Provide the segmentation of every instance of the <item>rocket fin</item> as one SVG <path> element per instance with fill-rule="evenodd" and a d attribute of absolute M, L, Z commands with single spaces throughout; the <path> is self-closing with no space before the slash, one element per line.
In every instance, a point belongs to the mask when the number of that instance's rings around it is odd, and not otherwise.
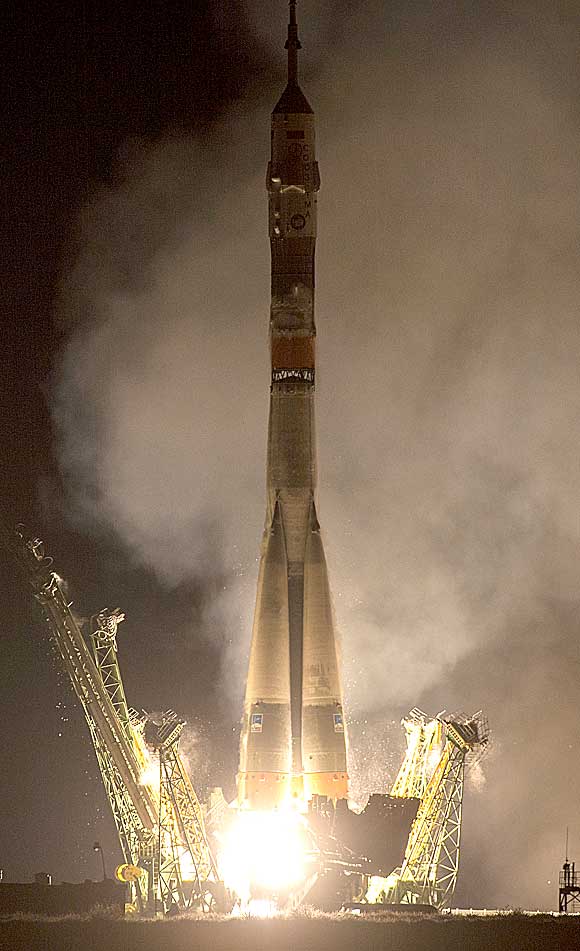
<path fill-rule="evenodd" d="M 265 534 L 259 572 L 258 585 L 242 730 L 240 768 L 238 779 L 239 802 L 246 802 L 253 808 L 271 808 L 281 802 L 287 795 L 290 772 L 291 748 L 288 598 L 288 576 L 286 545 L 281 506 L 276 502 L 272 521 Z"/>
<path fill-rule="evenodd" d="M 325 557 L 315 505 L 311 502 L 304 566 L 304 615 L 302 740 L 305 787 L 309 796 L 316 794 L 329 796 L 334 799 L 345 798 L 348 793 L 347 784 L 346 739 L 342 705 L 342 696 L 335 631 L 335 625 Z"/>

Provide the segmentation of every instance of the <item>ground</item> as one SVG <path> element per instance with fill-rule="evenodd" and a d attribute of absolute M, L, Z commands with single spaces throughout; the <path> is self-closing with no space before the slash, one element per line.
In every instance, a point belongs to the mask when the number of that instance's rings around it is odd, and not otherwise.
<path fill-rule="evenodd" d="M 390 915 L 378 920 L 323 917 L 302 917 L 268 920 L 206 920 L 178 919 L 157 921 L 115 920 L 105 918 L 25 919 L 0 920 L 0 951 L 128 951 L 254 951 L 384 951 L 532 951 L 558 951 L 562 949 L 580 947 L 580 917 L 512 913 L 485 917 L 444 915 L 417 919 Z"/>

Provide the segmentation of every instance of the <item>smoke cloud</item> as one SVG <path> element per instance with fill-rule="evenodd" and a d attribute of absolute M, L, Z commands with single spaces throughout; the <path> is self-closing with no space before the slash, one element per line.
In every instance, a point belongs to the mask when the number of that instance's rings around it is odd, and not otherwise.
<path fill-rule="evenodd" d="M 580 16 L 572 3 L 524 3 L 511 11 L 500 3 L 390 4 L 373 1 L 357 6 L 320 3 L 303 14 L 304 88 L 317 113 L 321 187 L 317 267 L 319 504 L 341 637 L 356 791 L 383 789 L 396 770 L 403 746 L 397 721 L 409 708 L 486 710 L 496 740 L 466 796 L 464 867 L 460 898 L 471 904 L 552 907 L 567 823 L 573 848 L 580 840 L 575 791 L 580 781 L 578 616 L 580 348 L 578 245 L 580 124 L 578 114 Z M 113 183 L 95 195 L 78 220 L 76 262 L 62 282 L 62 314 L 71 326 L 54 393 L 54 416 L 75 516 L 113 529 L 129 550 L 171 587 L 186 579 L 227 578 L 191 637 L 221 637 L 234 720 L 241 700 L 263 514 L 268 380 L 267 334 L 269 271 L 264 174 L 269 146 L 268 115 L 279 91 L 274 65 L 272 83 L 251 89 L 203 141 L 172 138 L 153 147 L 128 142 Z M 262 41 L 281 32 L 278 8 L 250 5 L 250 22 L 263 25 Z"/>

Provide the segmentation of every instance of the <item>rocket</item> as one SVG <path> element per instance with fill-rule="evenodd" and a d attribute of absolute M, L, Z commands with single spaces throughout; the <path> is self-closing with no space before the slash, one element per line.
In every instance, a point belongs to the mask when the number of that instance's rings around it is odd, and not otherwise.
<path fill-rule="evenodd" d="M 271 296 L 270 327 L 271 379 L 267 455 L 267 504 L 242 724 L 238 781 L 238 804 L 254 809 L 273 809 L 289 802 L 306 803 L 316 794 L 334 800 L 347 798 L 346 739 L 334 618 L 325 556 L 316 509 L 315 386 L 315 351 L 316 331 L 314 313 L 316 202 L 320 181 L 315 152 L 314 114 L 298 83 L 298 36 L 295 0 L 290 0 L 287 42 L 288 72 L 286 88 L 274 109 L 271 122 L 271 157 L 267 171 L 271 260 Z"/>

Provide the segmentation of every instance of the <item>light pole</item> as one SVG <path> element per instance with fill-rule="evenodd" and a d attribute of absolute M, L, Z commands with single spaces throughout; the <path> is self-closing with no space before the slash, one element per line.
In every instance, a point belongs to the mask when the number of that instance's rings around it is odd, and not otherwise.
<path fill-rule="evenodd" d="M 103 850 L 101 844 L 97 841 L 95 841 L 93 847 L 94 852 L 100 853 L 102 865 L 103 877 L 103 882 L 107 879 L 104 855 Z"/>

